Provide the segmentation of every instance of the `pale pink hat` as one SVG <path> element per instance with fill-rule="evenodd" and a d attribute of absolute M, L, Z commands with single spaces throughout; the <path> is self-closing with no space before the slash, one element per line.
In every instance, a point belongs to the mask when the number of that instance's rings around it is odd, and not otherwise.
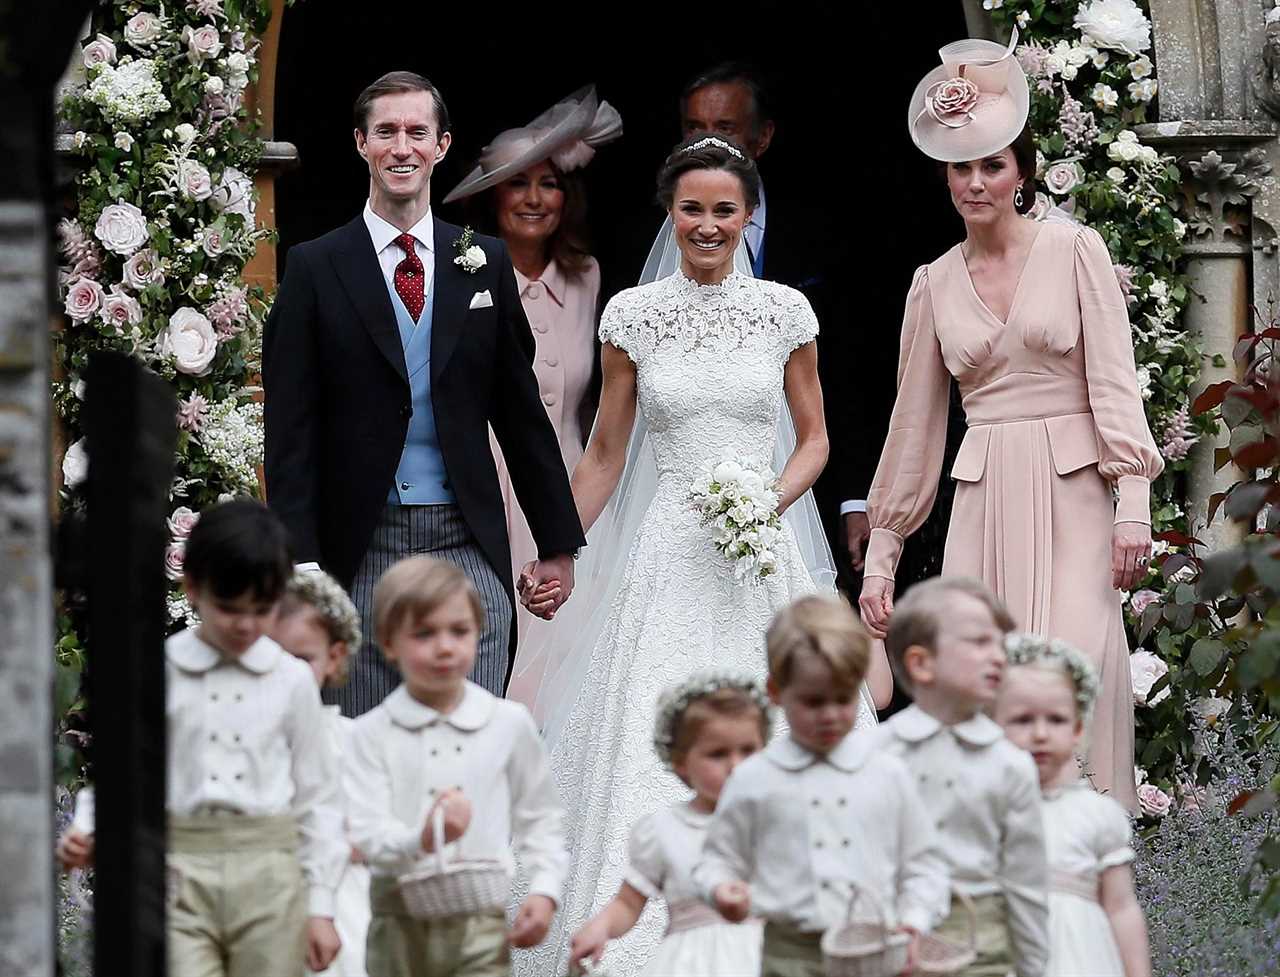
<path fill-rule="evenodd" d="M 568 172 L 586 165 L 594 157 L 595 148 L 620 137 L 622 133 L 622 118 L 609 103 L 598 100 L 594 86 L 586 86 L 555 105 L 526 126 L 504 131 L 483 149 L 477 166 L 444 199 L 444 204 L 486 190 L 545 160 L 551 159 L 561 171 Z"/>
<path fill-rule="evenodd" d="M 1025 73 L 1013 54 L 1019 37 L 1015 27 L 1007 46 L 981 39 L 966 39 L 952 43 L 938 50 L 942 65 L 928 73 L 917 86 L 909 104 L 908 123 L 913 142 L 927 155 L 942 162 L 977 160 L 995 154 L 1012 144 L 1025 126 L 1029 109 L 1029 91 Z"/>

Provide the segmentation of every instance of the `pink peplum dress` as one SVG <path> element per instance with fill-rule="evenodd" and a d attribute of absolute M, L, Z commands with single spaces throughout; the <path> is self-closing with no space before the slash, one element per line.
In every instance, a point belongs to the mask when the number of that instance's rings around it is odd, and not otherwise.
<path fill-rule="evenodd" d="M 960 385 L 968 428 L 950 475 L 958 482 L 941 573 L 980 578 L 1003 599 L 1021 628 L 1071 642 L 1092 658 L 1102 683 L 1089 734 L 1088 772 L 1097 787 L 1134 809 L 1132 692 L 1120 594 L 1111 587 L 1112 524 L 1127 521 L 1149 524 L 1149 484 L 1164 468 L 1146 421 L 1138 389 L 1128 314 L 1106 245 L 1094 230 L 1073 224 L 1043 222 L 1020 275 L 1007 323 L 990 312 L 976 293 L 959 245 L 916 273 L 908 297 L 902 331 L 897 402 L 867 506 L 872 527 L 865 574 L 892 580 L 904 539 L 922 524 L 934 503 L 943 457 L 950 376 Z"/>

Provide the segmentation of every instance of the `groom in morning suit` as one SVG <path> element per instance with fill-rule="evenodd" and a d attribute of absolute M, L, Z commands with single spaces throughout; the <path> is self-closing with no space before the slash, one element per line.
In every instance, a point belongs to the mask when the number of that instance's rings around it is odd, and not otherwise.
<path fill-rule="evenodd" d="M 341 228 L 290 249 L 284 279 L 266 325 L 263 353 L 268 501 L 290 530 L 297 560 L 325 568 L 349 589 L 361 612 L 366 637 L 338 699 L 346 715 L 358 715 L 378 705 L 400 680 L 378 651 L 372 636 L 372 588 L 383 571 L 400 558 L 424 553 L 459 564 L 475 585 L 485 606 L 486 626 L 471 679 L 498 696 L 503 693 L 514 648 L 514 606 L 505 515 L 487 432 L 492 425 L 541 557 L 532 583 L 559 581 L 544 617 L 568 597 L 573 585 L 573 555 L 585 542 L 555 435 L 539 397 L 532 365 L 534 345 L 505 246 L 500 240 L 479 235 L 465 242 L 463 229 L 432 217 L 429 178 L 451 144 L 447 110 L 438 89 L 418 74 L 399 71 L 384 75 L 363 91 L 355 103 L 355 143 L 370 172 L 369 198 L 362 214 Z"/>

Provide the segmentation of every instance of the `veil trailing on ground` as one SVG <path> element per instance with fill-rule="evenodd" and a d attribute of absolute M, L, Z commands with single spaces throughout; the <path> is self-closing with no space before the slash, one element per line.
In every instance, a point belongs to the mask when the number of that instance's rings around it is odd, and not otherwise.
<path fill-rule="evenodd" d="M 508 696 L 528 704 L 551 750 L 558 741 L 579 692 L 588 675 L 592 653 L 605 627 L 618 590 L 626 583 L 630 552 L 647 508 L 657 489 L 658 475 L 644 417 L 638 408 L 621 479 L 605 508 L 587 535 L 588 544 L 576 566 L 574 593 L 551 622 L 535 621 L 526 634 L 516 659 Z M 794 535 L 811 576 L 821 591 L 835 591 L 836 569 L 811 490 L 806 492 L 782 515 Z M 638 283 L 647 284 L 679 272 L 679 252 L 669 219 L 659 232 Z M 779 412 L 777 437 L 772 463 L 775 471 L 781 473 L 798 440 L 786 398 Z M 735 271 L 748 276 L 753 275 L 745 244 L 740 244 L 735 256 Z"/>

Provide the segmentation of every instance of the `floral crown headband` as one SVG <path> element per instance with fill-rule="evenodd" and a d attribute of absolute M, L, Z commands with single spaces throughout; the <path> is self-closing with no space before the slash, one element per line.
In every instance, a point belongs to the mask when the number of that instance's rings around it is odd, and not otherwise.
<path fill-rule="evenodd" d="M 358 612 L 347 593 L 333 577 L 319 570 L 295 571 L 287 586 L 287 592 L 296 599 L 316 609 L 326 621 L 339 640 L 345 641 L 353 654 L 359 648 L 361 637 L 361 620 Z"/>
<path fill-rule="evenodd" d="M 1045 662 L 1061 666 L 1068 676 L 1073 685 L 1078 712 L 1082 721 L 1088 722 L 1099 688 L 1097 674 L 1091 663 L 1074 646 L 1058 639 L 1047 639 L 1039 635 L 1024 633 L 1012 633 L 1006 636 L 1004 645 L 1009 665 L 1032 665 Z"/>
<path fill-rule="evenodd" d="M 741 152 L 732 145 L 726 141 L 713 136 L 708 136 L 684 148 L 682 152 L 687 154 L 710 146 L 714 146 L 724 150 L 740 160 L 745 161 L 745 158 Z"/>
<path fill-rule="evenodd" d="M 681 721 L 686 710 L 693 702 L 725 689 L 735 689 L 745 693 L 760 710 L 764 718 L 766 741 L 772 730 L 772 718 L 769 700 L 763 685 L 752 675 L 742 671 L 712 668 L 698 671 L 681 683 L 667 688 L 659 698 L 653 740 L 656 753 L 663 764 L 669 769 L 673 766 L 672 753 Z"/>

